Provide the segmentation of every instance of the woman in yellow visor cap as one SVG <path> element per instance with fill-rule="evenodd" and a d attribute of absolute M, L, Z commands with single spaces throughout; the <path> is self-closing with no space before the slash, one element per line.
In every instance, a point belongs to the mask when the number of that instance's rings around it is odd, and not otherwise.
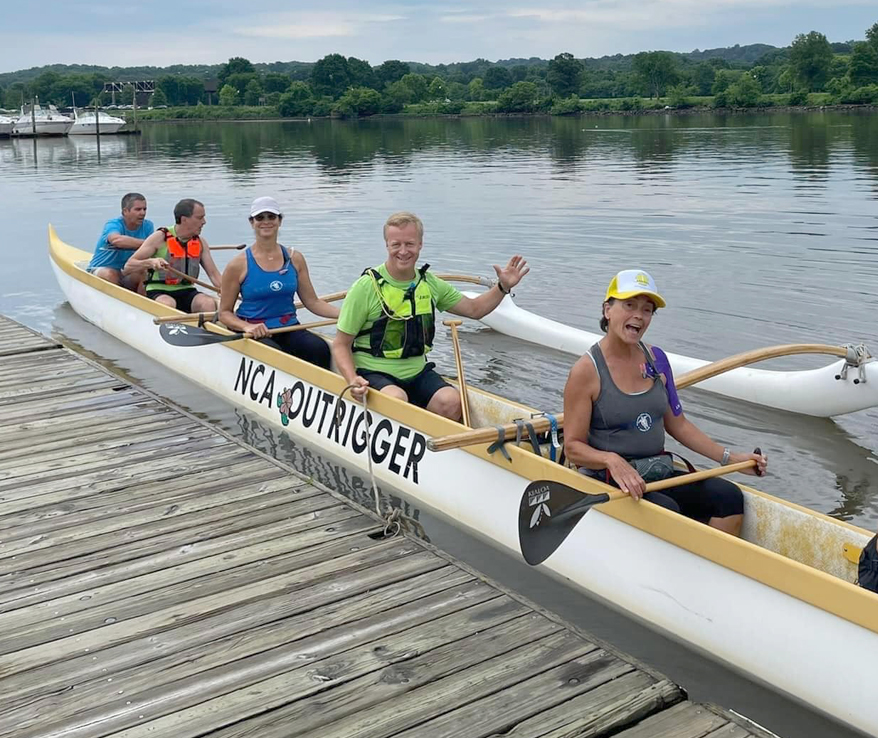
<path fill-rule="evenodd" d="M 667 306 L 652 277 L 644 270 L 621 270 L 610 282 L 603 305 L 600 325 L 605 334 L 572 368 L 565 389 L 565 449 L 567 458 L 586 474 L 615 485 L 636 499 L 642 498 L 737 536 L 743 522 L 743 497 L 739 487 L 725 479 L 715 478 L 646 494 L 645 483 L 682 474 L 674 468 L 671 455 L 663 449 L 666 432 L 687 448 L 723 464 L 755 459 L 758 466 L 746 473 L 764 474 L 767 460 L 762 454 L 733 453 L 712 440 L 684 416 L 666 354 L 659 347 L 648 346 L 642 341 L 657 309 Z"/>

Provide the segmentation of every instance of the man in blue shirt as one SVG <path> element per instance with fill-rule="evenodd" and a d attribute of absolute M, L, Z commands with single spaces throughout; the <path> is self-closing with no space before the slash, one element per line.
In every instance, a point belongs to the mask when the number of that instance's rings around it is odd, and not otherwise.
<path fill-rule="evenodd" d="M 122 276 L 122 270 L 128 260 L 148 236 L 154 232 L 153 222 L 146 220 L 147 205 L 145 197 L 141 194 L 132 192 L 125 195 L 121 202 L 121 216 L 110 220 L 105 224 L 87 271 L 101 278 L 134 291 L 142 292 L 142 282 L 146 272 L 140 272 L 127 276 Z"/>

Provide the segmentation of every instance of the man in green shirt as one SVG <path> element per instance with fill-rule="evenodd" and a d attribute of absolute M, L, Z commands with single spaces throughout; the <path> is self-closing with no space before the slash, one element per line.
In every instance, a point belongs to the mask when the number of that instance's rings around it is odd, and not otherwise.
<path fill-rule="evenodd" d="M 353 387 L 352 395 L 361 400 L 369 387 L 455 420 L 460 420 L 461 408 L 458 391 L 443 380 L 425 357 L 431 348 L 435 330 L 435 311 L 448 311 L 464 317 L 479 319 L 492 311 L 529 270 L 526 261 L 519 255 L 512 256 L 505 268 L 493 265 L 498 278 L 495 286 L 475 298 L 467 298 L 451 285 L 429 273 L 425 267 L 418 268 L 417 263 L 423 244 L 423 224 L 415 214 L 400 211 L 390 216 L 384 226 L 384 235 L 388 256 L 384 264 L 368 270 L 350 287 L 341 310 L 332 352 L 338 370 Z"/>

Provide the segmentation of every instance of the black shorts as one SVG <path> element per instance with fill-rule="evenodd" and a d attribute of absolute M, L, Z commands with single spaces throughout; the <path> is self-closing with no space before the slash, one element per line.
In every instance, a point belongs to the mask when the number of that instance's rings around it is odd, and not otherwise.
<path fill-rule="evenodd" d="M 434 370 L 435 364 L 431 362 L 416 376 L 407 380 L 402 380 L 385 373 L 381 372 L 358 369 L 357 374 L 367 380 L 371 388 L 379 391 L 384 387 L 391 385 L 397 386 L 406 392 L 409 402 L 421 408 L 426 408 L 435 393 L 442 388 L 451 386 Z"/>
<path fill-rule="evenodd" d="M 728 480 L 715 477 L 683 485 L 659 491 L 646 493 L 645 500 L 682 514 L 687 517 L 706 523 L 713 517 L 722 518 L 734 515 L 742 515 L 744 511 L 743 494 L 740 488 Z M 680 476 L 686 473 L 677 471 L 673 476 Z"/>
<path fill-rule="evenodd" d="M 159 295 L 166 295 L 175 299 L 176 303 L 176 308 L 181 311 L 188 313 L 192 312 L 192 303 L 195 297 L 200 294 L 198 290 L 193 288 L 178 290 L 171 290 L 153 289 L 147 291 L 147 296 L 154 301 Z"/>

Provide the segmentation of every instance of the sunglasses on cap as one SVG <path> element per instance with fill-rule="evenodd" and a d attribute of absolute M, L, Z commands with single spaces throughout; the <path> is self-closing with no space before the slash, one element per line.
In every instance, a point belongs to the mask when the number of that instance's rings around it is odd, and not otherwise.
<path fill-rule="evenodd" d="M 264 220 L 273 221 L 281 217 L 274 213 L 270 212 L 263 212 L 252 216 L 252 220 L 261 221 L 266 221 Z"/>

